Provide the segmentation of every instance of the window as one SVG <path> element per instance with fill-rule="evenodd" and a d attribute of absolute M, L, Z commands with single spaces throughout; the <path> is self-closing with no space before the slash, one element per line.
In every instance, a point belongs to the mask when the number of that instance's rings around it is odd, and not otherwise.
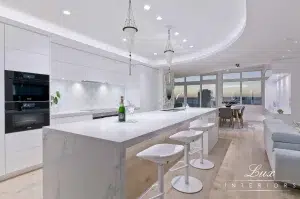
<path fill-rule="evenodd" d="M 200 107 L 200 85 L 187 85 L 187 104 L 191 107 Z"/>
<path fill-rule="evenodd" d="M 178 86 L 178 85 L 174 87 L 174 89 L 175 103 L 174 107 L 182 107 L 184 102 L 184 86 L 182 85 Z"/>
<path fill-rule="evenodd" d="M 242 78 L 261 78 L 261 71 L 252 71 L 250 72 L 242 72 Z"/>
<path fill-rule="evenodd" d="M 177 83 L 184 82 L 184 77 L 180 78 L 175 78 L 174 81 L 175 82 Z"/>
<path fill-rule="evenodd" d="M 207 76 L 202 76 L 202 80 L 216 80 L 216 75 L 205 75 Z"/>
<path fill-rule="evenodd" d="M 272 70 L 266 70 L 265 75 L 265 77 L 270 77 L 272 74 Z"/>
<path fill-rule="evenodd" d="M 246 81 L 242 82 L 242 102 L 243 104 L 260 105 L 262 104 L 261 86 L 261 81 Z"/>
<path fill-rule="evenodd" d="M 202 85 L 201 100 L 201 107 L 216 107 L 216 84 L 204 84 Z"/>
<path fill-rule="evenodd" d="M 235 101 L 239 103 L 240 101 L 240 81 L 236 82 L 224 82 L 223 85 L 223 102 Z"/>
<path fill-rule="evenodd" d="M 186 77 L 186 82 L 191 82 L 200 81 L 200 76 L 189 76 L 191 77 Z"/>
<path fill-rule="evenodd" d="M 235 79 L 240 79 L 240 73 L 225 73 L 227 74 L 223 74 L 223 78 L 224 80 Z"/>

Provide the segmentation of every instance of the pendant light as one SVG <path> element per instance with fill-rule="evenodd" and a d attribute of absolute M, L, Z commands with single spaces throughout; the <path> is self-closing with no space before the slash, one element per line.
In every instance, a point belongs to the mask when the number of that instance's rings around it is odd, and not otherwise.
<path fill-rule="evenodd" d="M 125 21 L 125 25 L 124 25 L 123 29 L 122 29 L 125 34 L 126 37 L 127 47 L 129 54 L 129 75 L 131 75 L 131 54 L 134 44 L 135 35 L 138 31 L 138 29 L 135 23 L 135 22 L 132 9 L 132 5 L 131 0 L 129 0 L 129 5 L 127 15 L 127 17 Z"/>
<path fill-rule="evenodd" d="M 169 101 L 172 97 L 173 87 L 171 81 L 171 68 L 173 56 L 174 52 L 171 41 L 171 26 L 167 26 L 168 30 L 168 38 L 165 49 L 164 54 L 165 54 L 165 58 L 169 68 L 168 73 L 168 82 L 166 84 L 166 92 L 167 98 Z"/>
<path fill-rule="evenodd" d="M 171 40 L 171 30 L 172 26 L 167 26 L 168 30 L 168 39 L 166 45 L 165 50 L 164 52 L 166 61 L 168 65 L 169 69 L 168 74 L 169 72 L 169 84 L 171 81 L 171 68 L 173 56 L 174 52 Z"/>

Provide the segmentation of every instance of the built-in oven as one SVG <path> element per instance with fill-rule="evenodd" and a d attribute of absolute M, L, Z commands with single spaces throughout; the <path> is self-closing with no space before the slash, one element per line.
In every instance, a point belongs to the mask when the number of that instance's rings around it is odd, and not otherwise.
<path fill-rule="evenodd" d="M 14 71 L 10 71 L 6 70 L 5 73 L 5 101 L 7 102 L 26 101 L 49 101 L 49 75 L 36 74 L 32 73 Z"/>
<path fill-rule="evenodd" d="M 44 126 L 48 126 L 50 123 L 50 119 L 49 102 L 6 102 L 5 105 L 5 132 L 6 134 L 16 132 L 37 129 L 41 128 Z"/>

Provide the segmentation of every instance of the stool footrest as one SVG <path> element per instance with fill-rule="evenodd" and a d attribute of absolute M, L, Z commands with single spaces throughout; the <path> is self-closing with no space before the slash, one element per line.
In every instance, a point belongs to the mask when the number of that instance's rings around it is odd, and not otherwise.
<path fill-rule="evenodd" d="M 189 155 L 192 155 L 199 152 L 203 151 L 203 148 L 199 147 L 194 147 L 192 148 L 197 150 L 189 152 Z"/>
<path fill-rule="evenodd" d="M 163 193 L 161 193 L 153 197 L 149 198 L 150 199 L 154 199 L 159 198 L 165 194 Z"/>
<path fill-rule="evenodd" d="M 151 186 L 147 191 L 142 194 L 143 195 L 139 197 L 139 199 L 143 199 L 147 194 L 149 192 L 153 189 L 153 188 L 158 186 L 158 182 L 157 182 Z M 156 196 L 155 195 L 155 197 L 156 197 Z"/>
<path fill-rule="evenodd" d="M 183 161 L 178 161 L 169 171 L 173 172 L 187 167 L 189 166 L 184 163 L 185 162 Z M 182 166 L 177 168 L 173 168 L 175 167 L 179 164 L 182 164 L 183 162 L 185 165 Z"/>

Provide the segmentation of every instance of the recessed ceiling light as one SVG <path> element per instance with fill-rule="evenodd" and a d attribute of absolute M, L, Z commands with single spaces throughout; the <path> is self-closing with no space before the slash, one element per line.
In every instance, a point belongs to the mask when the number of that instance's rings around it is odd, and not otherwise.
<path fill-rule="evenodd" d="M 177 32 L 174 33 L 175 37 L 176 36 L 180 34 Z"/>
<path fill-rule="evenodd" d="M 282 58 L 285 58 L 285 56 L 282 56 Z"/>
<path fill-rule="evenodd" d="M 157 54 L 158 53 L 154 53 L 155 57 Z"/>
<path fill-rule="evenodd" d="M 296 44 L 299 42 L 297 40 L 293 42 Z"/>
<path fill-rule="evenodd" d="M 123 41 L 126 42 L 128 40 L 125 38 L 123 38 Z"/>
<path fill-rule="evenodd" d="M 156 19 L 160 21 L 161 19 L 162 21 L 162 17 L 161 16 L 157 16 L 157 18 Z"/>
<path fill-rule="evenodd" d="M 64 10 L 63 13 L 65 15 L 71 15 L 71 12 L 68 10 Z"/>
<path fill-rule="evenodd" d="M 64 80 L 64 78 L 61 79 Z"/>
<path fill-rule="evenodd" d="M 195 46 L 191 45 L 188 47 L 192 48 Z"/>
<path fill-rule="evenodd" d="M 186 41 L 187 43 L 187 39 L 183 39 L 184 44 Z"/>
<path fill-rule="evenodd" d="M 149 11 L 151 7 L 151 6 L 147 4 L 145 5 L 144 6 L 144 10 Z"/>
<path fill-rule="evenodd" d="M 291 50 L 289 49 L 286 51 L 291 52 Z"/>

